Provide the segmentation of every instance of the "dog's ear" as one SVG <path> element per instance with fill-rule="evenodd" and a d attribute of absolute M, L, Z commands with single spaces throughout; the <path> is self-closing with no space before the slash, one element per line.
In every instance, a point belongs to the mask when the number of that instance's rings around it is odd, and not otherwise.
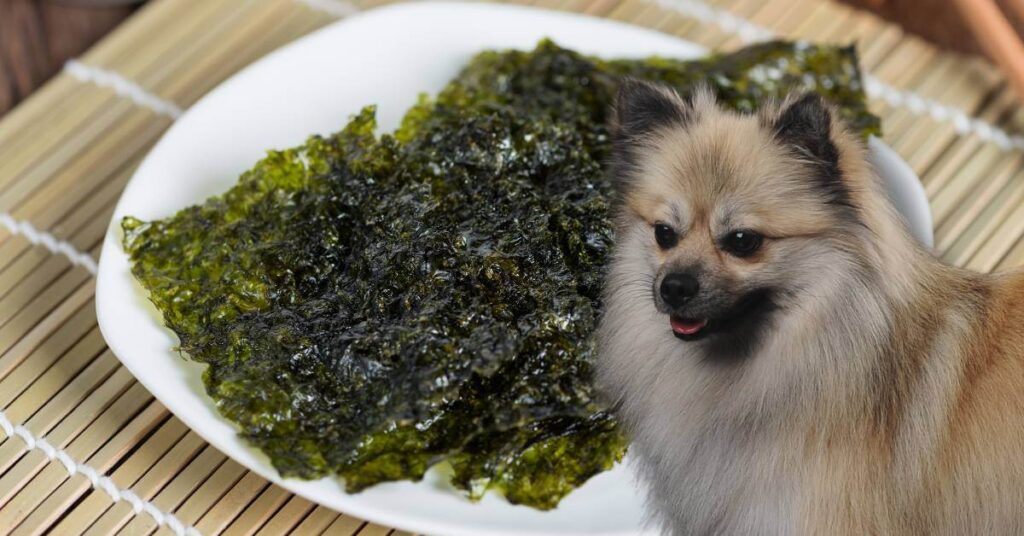
<path fill-rule="evenodd" d="M 644 149 L 644 143 L 651 133 L 661 128 L 673 125 L 686 125 L 692 118 L 692 106 L 681 98 L 678 93 L 669 87 L 633 79 L 625 79 L 620 84 L 612 115 L 611 131 L 612 137 L 612 150 L 608 170 L 615 189 L 620 193 L 627 189 L 637 171 L 636 167 L 639 156 Z"/>
<path fill-rule="evenodd" d="M 774 136 L 782 145 L 792 148 L 799 157 L 816 167 L 816 178 L 827 193 L 831 201 L 845 202 L 847 198 L 841 175 L 838 150 L 832 136 L 832 111 L 826 102 L 817 94 L 807 93 L 796 98 L 784 106 L 780 114 L 772 126 Z"/>
<path fill-rule="evenodd" d="M 685 124 L 689 118 L 690 107 L 672 88 L 634 79 L 627 78 L 620 84 L 615 104 L 612 129 L 617 141 L 629 142 L 637 140 L 659 128 L 675 124 Z"/>

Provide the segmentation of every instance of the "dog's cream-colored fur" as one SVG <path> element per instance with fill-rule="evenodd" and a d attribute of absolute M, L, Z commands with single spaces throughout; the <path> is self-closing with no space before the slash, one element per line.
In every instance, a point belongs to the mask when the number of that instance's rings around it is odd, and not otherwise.
<path fill-rule="evenodd" d="M 632 143 L 629 166 L 612 167 L 620 172 L 616 243 L 605 292 L 605 311 L 599 330 L 598 382 L 624 422 L 655 518 L 668 534 L 1024 534 L 1024 276 L 1018 273 L 985 275 L 945 266 L 910 238 L 866 159 L 864 144 L 831 113 L 830 139 L 837 150 L 847 206 L 824 201 L 807 157 L 774 137 L 771 125 L 794 100 L 772 105 L 754 116 L 722 111 L 708 91 L 700 91 L 688 102 L 661 88 L 682 118 L 620 143 Z M 667 270 L 696 263 L 705 269 L 704 286 L 729 295 L 760 287 L 775 288 L 777 305 L 748 355 L 732 363 L 715 363 L 706 341 L 677 340 L 655 302 L 655 284 Z M 715 238 L 737 227 L 765 234 L 764 246 L 751 258 L 736 258 L 720 250 Z M 679 231 L 679 244 L 664 251 L 657 246 L 652 225 L 666 221 Z"/>

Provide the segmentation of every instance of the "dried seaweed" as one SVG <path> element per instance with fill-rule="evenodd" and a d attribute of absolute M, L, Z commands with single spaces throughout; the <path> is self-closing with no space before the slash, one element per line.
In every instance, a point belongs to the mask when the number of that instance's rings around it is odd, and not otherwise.
<path fill-rule="evenodd" d="M 776 42 L 689 62 L 664 59 L 605 61 L 588 58 L 544 41 L 533 52 L 482 52 L 434 99 L 422 98 L 393 135 L 375 136 L 373 107 L 364 109 L 338 135 L 311 138 L 300 148 L 271 152 L 226 193 L 160 221 L 123 220 L 124 242 L 133 270 L 188 358 L 205 364 L 204 385 L 221 413 L 237 425 L 242 436 L 265 453 L 283 476 L 309 478 L 340 474 L 351 492 L 385 480 L 418 479 L 435 463 L 450 462 L 452 484 L 476 499 L 489 489 L 501 491 L 511 502 L 549 509 L 574 488 L 620 459 L 627 444 L 591 387 L 592 334 L 600 307 L 599 289 L 612 238 L 608 215 L 609 184 L 600 169 L 609 147 L 606 117 L 618 79 L 626 75 L 667 82 L 686 92 L 695 82 L 708 81 L 726 102 L 743 111 L 797 87 L 818 91 L 840 106 L 846 119 L 865 134 L 877 131 L 878 121 L 866 111 L 853 50 Z"/>

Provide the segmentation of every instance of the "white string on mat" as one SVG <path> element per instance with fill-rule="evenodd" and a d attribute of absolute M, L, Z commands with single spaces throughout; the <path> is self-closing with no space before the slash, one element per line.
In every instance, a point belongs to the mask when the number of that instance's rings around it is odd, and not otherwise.
<path fill-rule="evenodd" d="M 320 11 L 335 17 L 346 17 L 354 14 L 360 11 L 360 8 L 351 2 L 343 0 L 297 0 L 315 10 Z"/>
<path fill-rule="evenodd" d="M 651 0 L 655 5 L 691 18 L 703 23 L 716 26 L 726 33 L 736 34 L 741 40 L 748 43 L 767 40 L 777 37 L 775 33 L 768 29 L 736 15 L 724 9 L 718 8 L 696 0 Z"/>
<path fill-rule="evenodd" d="M 865 91 L 869 96 L 883 100 L 891 106 L 905 109 L 916 115 L 926 115 L 938 122 L 951 122 L 959 135 L 973 134 L 984 140 L 991 142 L 1004 151 L 1017 150 L 1024 150 L 1024 136 L 1010 134 L 1006 131 L 981 119 L 972 117 L 962 110 L 919 95 L 913 92 L 899 89 L 887 84 L 867 72 L 864 76 Z M 655 5 L 706 24 L 710 24 L 716 26 L 725 32 L 735 34 L 746 43 L 773 39 L 777 35 L 769 29 L 737 16 L 724 9 L 712 6 L 696 0 L 651 0 Z"/>
<path fill-rule="evenodd" d="M 1006 131 L 981 119 L 972 117 L 963 111 L 920 96 L 912 92 L 901 90 L 885 84 L 870 76 L 865 76 L 865 90 L 868 95 L 881 99 L 891 106 L 905 109 L 917 115 L 927 115 L 938 122 L 951 122 L 956 132 L 961 135 L 974 134 L 984 140 L 991 142 L 1004 151 L 1017 150 L 1024 150 L 1024 135 L 1011 135 Z"/>
<path fill-rule="evenodd" d="M 23 425 L 15 425 L 9 420 L 4 412 L 0 409 L 0 429 L 10 438 L 16 437 L 23 441 L 28 449 L 41 451 L 49 460 L 58 460 L 71 476 L 82 475 L 91 483 L 92 487 L 103 491 L 115 502 L 123 501 L 130 504 L 135 514 L 145 512 L 155 521 L 158 527 L 165 526 L 177 536 L 202 536 L 195 527 L 184 523 L 172 514 L 164 512 L 149 501 L 143 499 L 133 492 L 119 487 L 109 478 L 88 465 L 77 462 L 64 450 L 49 443 L 45 438 L 37 437 Z"/>
<path fill-rule="evenodd" d="M 0 213 L 0 227 L 6 228 L 12 235 L 20 235 L 27 239 L 30 243 L 43 246 L 53 253 L 64 255 L 74 264 L 83 267 L 93 275 L 97 274 L 97 264 L 92 256 L 79 250 L 68 242 L 59 239 L 49 233 L 36 229 L 33 225 L 26 221 L 17 220 L 8 213 Z"/>
<path fill-rule="evenodd" d="M 176 104 L 160 97 L 144 89 L 137 83 L 113 71 L 90 65 L 81 62 L 76 59 L 69 59 L 64 66 L 64 71 L 82 82 L 89 82 L 97 86 L 111 89 L 118 95 L 126 97 L 138 105 L 159 114 L 175 119 L 179 118 L 183 113 L 183 109 Z"/>

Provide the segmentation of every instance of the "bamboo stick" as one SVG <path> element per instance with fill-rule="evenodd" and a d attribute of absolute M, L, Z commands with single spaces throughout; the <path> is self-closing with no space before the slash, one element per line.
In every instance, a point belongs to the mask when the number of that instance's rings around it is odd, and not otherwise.
<path fill-rule="evenodd" d="M 69 394 L 66 398 L 76 397 L 81 399 L 77 404 L 68 404 L 69 400 L 54 399 L 47 405 L 53 407 L 51 419 L 57 419 L 62 426 L 53 428 L 57 421 L 44 422 L 47 440 L 54 445 L 66 446 L 90 423 L 95 419 L 129 388 L 134 380 L 126 369 L 120 368 L 112 354 L 106 353 L 62 391 Z M 54 467 L 57 471 L 46 471 L 52 464 L 42 463 L 34 467 L 25 467 L 21 469 L 32 475 L 31 481 L 24 481 L 21 489 L 11 489 L 11 494 L 17 493 L 14 498 L 0 508 L 0 531 L 7 533 L 16 527 L 62 482 L 68 478 L 66 470 L 60 472 L 61 467 Z M 40 435 L 44 426 L 39 426 L 40 419 L 36 416 L 27 424 Z"/>
<path fill-rule="evenodd" d="M 978 91 L 979 86 L 984 83 L 981 77 L 975 76 L 968 70 L 966 75 L 954 75 L 947 80 L 947 89 L 935 91 L 936 98 L 952 106 L 969 111 L 973 114 L 977 113 L 994 91 L 997 91 L 998 80 L 991 80 L 983 93 Z M 900 154 L 911 154 L 927 141 L 934 138 L 936 131 L 941 125 L 929 116 L 923 115 L 917 115 L 898 139 L 894 139 L 892 146 Z"/>
<path fill-rule="evenodd" d="M 943 256 L 950 262 L 959 266 L 964 266 L 1000 228 L 1011 214 L 1024 198 L 1024 178 L 1019 175 L 1003 186 L 999 193 L 991 203 L 979 207 L 978 215 L 974 219 L 966 221 L 962 231 L 949 241 L 950 246 L 943 252 Z"/>
<path fill-rule="evenodd" d="M 101 121 L 93 118 L 97 111 L 106 108 L 119 108 L 121 112 L 138 108 L 125 99 L 114 96 L 111 91 L 90 86 L 94 96 L 87 100 L 83 99 L 76 100 L 75 113 L 59 119 L 48 132 L 87 132 L 95 128 L 91 123 Z M 146 58 L 147 63 L 154 61 L 152 55 L 157 55 L 156 61 L 160 60 L 162 54 L 173 55 L 173 42 L 161 38 L 166 35 L 167 31 L 135 35 L 131 23 L 124 25 L 126 31 L 122 33 L 116 31 L 112 37 L 128 37 L 139 40 L 130 48 L 126 48 L 126 58 Z M 18 176 L 26 174 L 26 161 L 39 158 L 38 154 L 46 154 L 51 151 L 62 149 L 68 140 L 53 140 L 46 136 L 36 136 L 34 150 L 21 152 L 16 159 L 9 161 L 5 167 L 0 161 L 0 182 L 6 176 Z M 227 14 L 233 9 L 222 0 L 204 2 L 197 2 L 194 9 L 185 10 L 181 24 L 169 25 L 176 30 L 183 28 L 187 30 L 191 27 L 192 17 L 204 15 L 209 7 L 220 7 Z M 130 68 L 120 70 L 116 64 L 112 69 L 130 78 L 136 73 Z M 102 59 L 112 59 L 106 56 L 100 58 L 89 58 L 90 63 L 102 64 Z M 118 116 L 107 113 L 97 117 L 105 119 Z M 78 128 L 62 128 L 68 122 L 75 124 Z M 77 151 L 81 143 L 71 143 L 70 148 Z M 4 199 L 0 195 L 0 208 L 4 207 Z M 167 119 L 157 116 L 158 119 L 166 123 Z M 102 130 L 107 123 L 97 125 Z M 151 49 L 151 45 L 156 45 L 156 50 Z M 147 29 L 144 25 L 140 29 Z"/>
<path fill-rule="evenodd" d="M 140 479 L 147 471 L 158 463 L 176 445 L 189 433 L 187 427 L 177 418 L 166 418 L 166 410 L 148 416 L 147 422 L 160 423 L 152 426 L 153 433 L 147 437 L 140 438 L 140 444 L 122 461 L 116 456 L 110 455 L 103 457 L 98 454 L 91 462 L 110 466 L 117 462 L 121 462 L 111 476 L 112 480 L 122 487 L 130 487 Z M 55 525 L 55 531 L 69 533 L 74 530 L 81 532 L 83 528 L 91 525 L 112 506 L 111 499 L 102 492 L 89 491 L 87 486 L 76 486 L 76 481 L 67 482 L 46 501 L 56 500 L 59 504 L 71 504 L 80 497 L 85 497 Z M 36 526 L 45 526 L 43 520 L 37 520 Z M 154 407 L 164 408 L 158 402 L 154 402 Z M 29 524 L 31 518 L 24 523 Z"/>
<path fill-rule="evenodd" d="M 391 529 L 379 525 L 373 524 L 366 524 L 357 534 L 360 536 L 387 536 L 391 533 Z"/>
<path fill-rule="evenodd" d="M 147 434 L 154 426 L 156 417 L 167 412 L 162 406 L 152 406 L 153 398 L 136 382 L 118 400 L 103 411 L 65 450 L 75 459 L 86 460 L 95 470 L 106 470 L 111 466 L 101 462 L 121 456 L 136 442 Z M 55 479 L 60 482 L 69 480 L 68 471 L 62 467 L 46 464 L 47 479 Z M 83 477 L 77 477 L 70 482 L 78 482 L 84 490 L 89 488 L 89 483 Z M 38 451 L 34 451 L 28 456 L 41 457 Z M 41 492 L 49 493 L 53 488 L 44 488 Z M 82 527 L 78 527 L 75 532 L 81 532 Z"/>
<path fill-rule="evenodd" d="M 999 262 L 995 270 L 1007 270 L 1018 269 L 1024 266 L 1024 237 L 1020 237 L 1017 242 Z"/>
<path fill-rule="evenodd" d="M 621 0 L 595 0 L 593 3 L 584 8 L 584 13 L 589 15 L 607 17 L 616 7 Z"/>
<path fill-rule="evenodd" d="M 64 414 L 69 413 L 72 407 L 60 408 L 62 413 L 55 415 L 43 413 L 52 398 L 66 386 L 79 379 L 79 372 L 84 370 L 83 375 L 94 376 L 89 387 L 109 376 L 117 364 L 112 355 L 102 356 L 105 345 L 98 329 L 94 327 L 65 352 L 48 367 L 41 367 L 33 362 L 26 362 L 8 377 L 4 379 L 5 397 L 10 400 L 6 405 L 5 414 L 15 422 L 29 422 L 38 433 L 45 433 L 52 429 Z M 88 388 L 73 395 L 83 398 L 88 394 Z M 70 406 L 81 401 L 75 398 Z M 93 369 L 91 374 L 86 374 L 89 368 Z M 15 383 L 23 379 L 21 384 Z"/>
<path fill-rule="evenodd" d="M 172 482 L 177 474 L 204 451 L 205 443 L 195 433 L 189 432 L 152 466 L 145 473 L 137 482 L 127 484 L 141 498 L 152 501 L 168 483 Z M 124 503 L 114 503 L 83 533 L 87 535 L 107 535 L 115 533 L 133 518 L 130 506 Z M 154 504 L 163 509 L 167 509 L 167 500 Z M 211 454 L 206 454 L 200 463 L 207 464 L 210 460 Z"/>
<path fill-rule="evenodd" d="M 648 3 L 644 0 L 622 0 L 609 11 L 607 18 L 623 22 L 628 22 L 634 19 L 641 12 L 648 7 Z"/>
<path fill-rule="evenodd" d="M 986 145 L 970 160 L 963 165 L 950 180 L 946 187 L 935 194 L 931 201 L 933 220 L 937 226 L 941 226 L 945 220 L 959 203 L 972 189 L 979 177 L 981 177 L 1005 156 L 1002 152 L 990 145 Z"/>
<path fill-rule="evenodd" d="M 114 206 L 136 164 L 134 160 L 125 165 L 129 168 L 98 184 L 96 189 L 77 201 L 74 206 L 67 206 L 64 201 L 54 203 L 51 207 L 44 208 L 30 221 L 41 230 L 47 230 L 58 238 L 77 244 L 85 250 L 97 244 L 102 238 Z M 9 255 L 9 261 L 0 266 L 0 300 L 4 299 L 18 285 L 31 277 L 35 281 L 41 281 L 42 274 L 36 273 L 48 260 L 54 257 L 53 253 L 41 246 L 33 245 L 23 238 L 0 242 L 0 255 Z M 92 180 L 81 180 L 76 183 L 84 188 L 91 186 Z"/>
<path fill-rule="evenodd" d="M 206 3 L 206 0 L 151 0 L 126 21 L 117 27 L 89 49 L 82 57 L 83 61 L 96 65 L 108 65 L 117 58 L 122 57 L 140 49 L 150 37 L 156 35 L 173 22 L 192 22 L 188 17 L 188 13 Z"/>
<path fill-rule="evenodd" d="M 232 74 L 284 43 L 292 40 L 299 35 L 280 36 L 278 27 L 282 20 L 288 20 L 281 5 L 273 4 L 277 8 L 256 13 L 237 27 L 236 31 L 225 35 L 223 40 L 215 50 L 193 62 L 187 74 L 176 76 L 165 84 L 164 93 L 178 101 L 188 103 L 194 102 Z"/>
<path fill-rule="evenodd" d="M 96 324 L 90 293 L 77 303 L 70 300 L 61 305 L 66 311 L 65 322 L 34 340 L 26 338 L 27 345 L 15 348 L 0 357 L 0 393 L 11 393 L 0 395 L 0 406 L 5 407 L 17 394 L 12 387 L 26 380 L 18 378 L 9 379 L 13 370 L 17 370 L 22 363 L 29 359 L 33 367 L 38 367 L 44 370 L 73 344 L 84 336 Z"/>
<path fill-rule="evenodd" d="M 271 484 L 257 474 L 247 471 L 244 476 L 233 486 L 231 490 L 215 504 L 194 526 L 203 534 L 218 534 L 224 531 L 262 491 Z"/>
<path fill-rule="evenodd" d="M 695 21 L 695 23 L 689 26 L 682 35 L 685 39 L 695 42 L 710 49 L 714 49 L 728 39 L 731 35 L 715 25 L 703 23 Z M 716 7 L 722 7 L 717 4 Z"/>
<path fill-rule="evenodd" d="M 748 15 L 749 20 L 754 24 L 774 30 L 778 28 L 782 20 L 802 8 L 806 4 L 799 2 L 787 2 L 783 3 L 775 2 L 760 2 L 760 4 L 754 12 Z M 719 45 L 724 50 L 732 50 L 737 49 L 747 44 L 737 35 L 729 38 Z"/>
<path fill-rule="evenodd" d="M 25 390 L 25 396 L 17 398 L 14 404 L 10 406 L 9 418 L 16 422 L 26 422 L 45 401 L 33 400 L 34 397 L 49 399 L 53 392 L 52 383 L 63 380 L 52 376 L 61 374 L 74 375 L 92 361 L 95 356 L 94 351 L 99 351 L 97 346 L 103 346 L 90 339 L 84 339 L 64 356 L 64 360 L 58 360 L 57 364 L 62 364 L 67 368 L 58 367 L 39 377 L 37 382 L 32 382 L 37 388 Z M 23 444 L 19 439 L 7 437 L 0 446 L 0 483 L 0 505 L 9 497 L 3 494 L 14 492 L 17 482 L 7 471 L 22 459 L 26 452 Z M 40 417 L 33 422 L 38 428 L 35 433 L 45 435 L 56 424 Z"/>
<path fill-rule="evenodd" d="M 1018 155 L 1014 157 L 1000 160 L 995 166 L 984 174 L 985 178 L 971 193 L 963 197 L 936 229 L 936 247 L 940 250 L 946 250 L 966 229 L 973 222 L 978 220 L 987 206 L 1005 202 L 1015 186 L 1024 186 L 1024 181 L 1014 181 L 1020 184 L 1013 184 L 1013 179 L 1018 176 L 1024 161 L 1024 155 Z"/>
<path fill-rule="evenodd" d="M 925 170 L 920 176 L 929 199 L 934 199 L 938 192 L 948 184 L 963 165 L 967 163 L 971 158 L 985 147 L 990 146 L 974 135 L 969 135 L 961 138 L 932 161 L 924 164 Z"/>
<path fill-rule="evenodd" d="M 63 165 L 80 151 L 103 135 L 124 115 L 133 112 L 136 106 L 128 100 L 116 97 L 112 90 L 90 86 L 88 93 L 76 101 L 81 105 L 72 112 L 52 121 L 47 128 L 31 138 L 32 144 L 22 149 L 0 163 L 0 179 L 3 185 L 0 189 L 0 210 L 9 210 L 18 204 L 25 194 L 16 192 L 17 187 L 36 186 L 37 177 Z"/>
<path fill-rule="evenodd" d="M 149 73 L 160 70 L 166 65 L 178 65 L 178 57 L 189 55 L 196 42 L 203 43 L 213 34 L 223 31 L 219 23 L 226 18 L 230 19 L 235 12 L 248 10 L 253 6 L 264 4 L 265 0 L 253 0 L 245 3 L 233 2 L 229 0 L 209 0 L 195 3 L 180 15 L 181 19 L 173 24 L 165 24 L 146 35 L 133 36 L 131 45 L 121 49 L 121 53 L 115 58 L 110 58 L 98 64 L 122 74 L 147 89 L 159 95 L 151 83 Z"/>
<path fill-rule="evenodd" d="M 155 0 L 149 2 L 132 17 L 91 48 L 83 57 L 83 61 L 92 64 L 102 64 L 113 55 L 129 55 L 138 50 L 136 45 L 162 26 L 166 26 L 168 20 L 180 20 L 182 10 L 188 10 L 190 2 L 184 2 L 172 0 Z M 66 104 L 69 108 L 80 104 L 70 93 L 84 88 L 81 83 L 68 76 L 57 76 L 49 83 L 37 90 L 17 107 L 6 115 L 0 125 L 0 156 L 7 145 L 5 142 L 12 138 L 11 133 L 17 133 L 19 138 L 33 138 L 26 129 L 33 125 L 45 126 L 49 123 L 48 118 L 54 117 L 55 104 L 59 106 Z M 138 37 L 134 43 L 126 43 L 124 39 Z"/>
<path fill-rule="evenodd" d="M 42 209 L 32 218 L 23 218 L 34 224 L 38 229 L 47 230 L 57 238 L 79 244 L 86 248 L 96 244 L 102 237 L 102 229 L 99 235 L 95 234 L 96 225 L 105 226 L 116 202 L 136 165 L 137 158 L 133 158 L 125 167 L 111 178 L 95 184 L 95 188 L 70 207 L 62 200 Z M 52 253 L 43 247 L 31 244 L 22 237 L 0 243 L 0 257 L 8 255 L 8 262 L 0 264 L 0 299 L 4 298 L 13 288 L 40 267 Z M 75 188 L 89 189 L 96 181 L 85 178 L 74 182 Z"/>
<path fill-rule="evenodd" d="M 67 272 L 53 284 L 49 288 L 53 293 L 41 293 L 32 300 L 24 310 L 12 317 L 10 321 L 0 328 L 0 348 L 7 349 L 13 345 L 21 338 L 28 328 L 39 323 L 53 311 L 57 311 L 62 304 L 64 296 L 77 291 L 84 286 L 92 284 L 89 274 L 81 269 L 74 269 Z"/>
<path fill-rule="evenodd" d="M 820 22 L 834 14 L 833 8 L 830 4 L 823 2 L 806 2 L 804 8 L 800 11 L 803 16 L 797 17 L 786 17 L 781 20 L 775 29 L 779 35 L 792 39 L 800 37 L 799 30 L 807 24 L 812 21 Z"/>
<path fill-rule="evenodd" d="M 812 15 L 797 25 L 790 34 L 795 38 L 812 42 L 842 45 L 847 45 L 853 41 L 855 37 L 850 31 L 855 26 L 851 24 L 853 16 L 851 9 L 841 4 L 822 3 L 823 8 L 819 10 L 816 16 Z"/>
<path fill-rule="evenodd" d="M 942 177 L 948 178 L 948 174 L 939 173 L 938 162 L 965 157 L 978 149 L 982 143 L 976 136 L 961 136 L 956 133 L 954 126 L 947 122 L 936 124 L 932 136 L 919 147 L 906 156 L 907 162 L 921 177 L 929 196 L 941 189 L 944 183 Z M 983 105 L 978 114 L 981 119 L 991 122 L 998 122 L 1014 104 L 1015 95 L 1003 88 L 992 102 Z"/>
<path fill-rule="evenodd" d="M 52 131 L 54 122 L 70 113 L 75 113 L 79 100 L 94 89 L 90 86 L 82 83 L 70 76 L 58 72 L 49 82 L 33 93 L 5 116 L 0 123 L 0 132 L 5 134 L 3 141 L 0 145 L 0 158 L 7 160 L 38 143 L 39 136 L 46 132 Z M 24 122 L 13 121 L 11 116 L 18 116 L 23 107 L 31 110 L 31 115 L 26 115 Z M 16 179 L 14 175 L 0 176 L 0 191 L 11 180 Z M 11 128 L 11 124 L 19 125 Z M 50 87 L 57 88 L 51 91 Z"/>
<path fill-rule="evenodd" d="M 94 283 L 90 281 L 61 303 L 59 307 L 15 341 L 11 341 L 7 344 L 0 347 L 0 377 L 4 377 L 27 357 L 39 348 L 43 348 L 49 342 L 49 337 L 64 325 L 73 326 L 75 315 L 92 296 L 94 291 Z M 84 315 L 93 315 L 90 306 Z M 85 316 L 84 322 L 91 322 L 90 316 Z"/>
<path fill-rule="evenodd" d="M 152 499 L 153 503 L 165 511 L 175 512 L 213 475 L 218 474 L 220 468 L 227 459 L 221 452 L 211 446 L 207 445 L 196 458 L 190 461 L 188 465 L 176 473 L 163 489 Z M 117 533 L 127 535 L 150 534 L 158 528 L 155 520 L 147 516 L 133 516 L 130 507 L 126 509 L 122 503 L 114 506 L 113 510 L 125 510 L 129 517 L 126 524 Z"/>
<path fill-rule="evenodd" d="M 229 4 L 229 8 L 209 21 L 203 33 L 197 35 L 193 34 L 189 40 L 174 50 L 174 54 L 158 62 L 148 62 L 137 76 L 157 94 L 186 106 L 191 104 L 195 100 L 184 100 L 167 91 L 167 85 L 178 82 L 183 78 L 189 77 L 200 70 L 197 64 L 201 62 L 208 62 L 212 58 L 223 58 L 225 54 L 236 59 L 244 55 L 231 43 L 240 35 L 246 33 L 246 28 L 254 21 L 273 13 L 279 23 L 290 13 L 298 14 L 306 12 L 293 2 L 283 3 L 279 0 Z M 226 76 L 203 83 L 200 94 L 204 94 L 222 81 Z M 267 39 L 266 35 L 250 35 L 248 42 L 257 44 Z M 258 58 L 248 57 L 246 64 Z"/>
<path fill-rule="evenodd" d="M 663 32 L 689 41 L 687 35 L 692 32 L 699 23 L 693 19 L 684 16 L 670 10 L 665 12 L 665 18 L 663 27 L 661 29 Z"/>
<path fill-rule="evenodd" d="M 228 458 L 181 506 L 176 509 L 175 514 L 182 522 L 191 524 L 195 523 L 225 496 L 235 484 L 239 482 L 247 473 L 246 469 Z"/>
<path fill-rule="evenodd" d="M 50 230 L 56 234 L 61 231 L 52 229 L 60 219 L 76 208 L 78 203 L 85 199 L 95 196 L 94 191 L 112 181 L 125 184 L 144 154 L 163 132 L 165 125 L 161 122 L 152 122 L 145 112 L 135 111 L 133 115 L 120 124 L 74 159 L 68 166 L 45 178 L 11 213 L 17 218 L 31 221 L 37 228 Z M 63 239 L 67 234 L 60 234 Z"/>
<path fill-rule="evenodd" d="M 149 435 L 168 415 L 166 408 L 151 399 L 140 384 L 134 384 L 115 405 L 121 404 L 123 400 L 132 404 L 138 403 L 141 395 L 143 409 L 126 425 L 115 434 L 110 440 L 105 437 L 89 438 L 103 446 L 86 460 L 97 471 L 108 471 L 136 445 Z M 80 477 L 65 481 L 58 492 L 48 497 L 47 501 L 57 501 L 61 504 L 70 504 L 69 499 L 85 493 L 103 495 L 109 503 L 110 499 L 102 491 L 91 489 L 88 481 Z M 63 518 L 58 526 L 49 532 L 55 534 L 81 534 L 86 524 L 74 524 L 75 514 L 82 505 L 88 502 L 88 497 L 85 502 L 80 503 Z M 43 515 L 47 513 L 36 510 Z"/>
<path fill-rule="evenodd" d="M 966 266 L 971 269 L 983 272 L 991 271 L 1014 245 L 1024 234 L 1024 205 L 1019 199 L 1013 210 L 1000 224 L 996 229 L 989 233 L 988 238 L 973 257 L 967 262 Z"/>
<path fill-rule="evenodd" d="M 289 498 L 290 494 L 281 487 L 270 484 L 248 506 L 223 532 L 223 536 L 251 536 L 273 516 L 276 512 Z M 335 534 L 349 534 L 349 532 L 339 532 Z"/>
<path fill-rule="evenodd" d="M 340 517 L 338 513 L 322 506 L 317 506 L 313 511 L 309 513 L 297 527 L 293 531 L 294 534 L 322 534 L 334 521 Z"/>
<path fill-rule="evenodd" d="M 277 511 L 273 517 L 256 532 L 256 536 L 272 536 L 290 533 L 315 506 L 313 503 L 299 496 L 292 495 L 286 503 Z"/>
<path fill-rule="evenodd" d="M 354 535 L 359 533 L 360 529 L 368 524 L 365 522 L 349 516 L 341 515 L 322 533 L 325 535 Z"/>
<path fill-rule="evenodd" d="M 877 64 L 873 69 L 874 76 L 895 87 L 907 89 L 912 89 L 923 81 L 923 76 L 926 71 L 924 64 L 934 54 L 934 49 L 926 46 L 919 40 L 907 40 L 899 43 L 888 55 L 879 55 Z M 888 103 L 881 101 L 872 101 L 869 108 L 883 119 L 883 136 L 889 135 L 892 126 L 887 121 L 897 112 Z"/>
<path fill-rule="evenodd" d="M 913 82 L 896 86 L 902 89 L 909 89 L 920 95 L 939 100 L 949 88 L 949 82 L 956 77 L 961 67 L 955 58 L 943 54 L 926 67 L 919 70 L 920 76 L 915 78 Z M 884 116 L 883 128 L 884 136 L 893 140 L 900 140 L 913 126 L 922 121 L 930 121 L 930 119 L 914 113 L 904 107 L 891 109 Z"/>
<path fill-rule="evenodd" d="M 18 318 L 23 322 L 28 322 L 30 318 L 38 318 L 58 303 L 91 275 L 82 267 L 72 266 L 68 260 L 58 256 L 52 256 L 42 264 L 46 269 L 38 269 L 19 284 L 17 288 L 0 300 L 0 341 L 4 340 L 5 330 L 15 334 L 24 324 L 13 324 Z M 105 231 L 112 206 L 91 221 L 78 233 L 74 236 L 71 242 L 84 250 L 98 245 Z"/>

